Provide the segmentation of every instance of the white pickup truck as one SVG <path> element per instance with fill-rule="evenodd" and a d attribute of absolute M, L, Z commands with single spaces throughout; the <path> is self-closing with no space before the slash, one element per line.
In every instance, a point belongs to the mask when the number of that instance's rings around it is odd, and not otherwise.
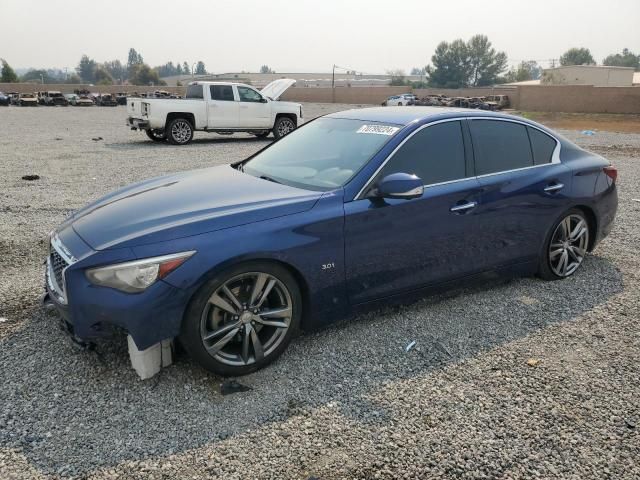
<path fill-rule="evenodd" d="M 228 82 L 192 82 L 187 87 L 185 98 L 177 99 L 143 98 L 127 98 L 127 125 L 134 130 L 144 130 L 151 140 L 160 142 L 165 141 L 175 145 L 185 145 L 191 141 L 195 130 L 228 135 L 238 132 L 246 132 L 265 138 L 271 131 L 277 139 L 289 133 L 303 123 L 302 106 L 297 103 L 278 101 L 279 97 L 296 81 L 291 79 L 279 79 L 269 84 L 260 91 L 248 85 Z"/>

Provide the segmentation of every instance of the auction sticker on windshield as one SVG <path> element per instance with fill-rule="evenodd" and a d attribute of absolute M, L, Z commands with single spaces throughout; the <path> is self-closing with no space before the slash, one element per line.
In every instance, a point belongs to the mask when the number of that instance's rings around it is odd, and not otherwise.
<path fill-rule="evenodd" d="M 356 133 L 363 134 L 374 134 L 391 136 L 399 130 L 399 127 L 388 126 L 384 125 L 364 125 L 358 129 Z"/>

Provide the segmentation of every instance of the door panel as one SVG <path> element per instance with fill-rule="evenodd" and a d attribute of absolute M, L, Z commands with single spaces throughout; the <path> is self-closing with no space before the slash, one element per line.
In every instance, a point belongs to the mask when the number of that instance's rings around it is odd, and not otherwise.
<path fill-rule="evenodd" d="M 474 208 L 453 213 L 450 208 L 463 204 L 477 201 L 479 193 L 478 181 L 474 178 L 454 182 L 426 187 L 422 197 L 414 200 L 370 199 L 356 200 L 345 204 L 345 252 L 348 293 L 352 303 L 360 303 L 430 284 L 448 280 L 477 271 L 476 217 Z"/>
<path fill-rule="evenodd" d="M 484 269 L 517 262 L 537 260 L 547 233 L 553 222 L 568 206 L 567 196 L 570 191 L 572 177 L 569 169 L 561 164 L 550 164 L 542 166 L 487 176 L 478 178 L 482 191 L 476 213 L 481 226 L 479 242 L 485 250 L 479 253 L 486 263 Z"/>
<path fill-rule="evenodd" d="M 208 121 L 207 126 L 209 129 L 222 128 L 237 128 L 239 124 L 238 120 L 239 112 L 239 103 L 236 99 L 232 86 L 228 85 L 210 85 L 210 99 L 208 103 Z"/>
<path fill-rule="evenodd" d="M 247 87 L 238 86 L 237 89 L 239 97 L 239 126 L 251 128 L 270 128 L 274 126 L 271 123 L 271 107 L 270 103 L 262 103 L 260 100 L 264 98 L 256 91 Z"/>

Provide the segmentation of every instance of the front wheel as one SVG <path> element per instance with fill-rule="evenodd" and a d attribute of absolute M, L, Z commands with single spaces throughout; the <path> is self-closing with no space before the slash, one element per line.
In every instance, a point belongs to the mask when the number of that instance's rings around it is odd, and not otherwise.
<path fill-rule="evenodd" d="M 545 244 L 545 249 L 539 264 L 538 275 L 545 280 L 556 280 L 568 277 L 574 273 L 582 263 L 586 255 L 589 244 L 589 233 L 590 227 L 589 222 L 582 211 L 577 209 L 572 209 L 565 214 L 554 226 Z"/>
<path fill-rule="evenodd" d="M 180 340 L 186 351 L 204 368 L 222 376 L 235 376 L 248 374 L 265 366 L 277 358 L 284 350 L 299 328 L 302 309 L 301 294 L 295 279 L 283 266 L 267 262 L 250 262 L 230 269 L 219 274 L 204 285 L 191 301 L 184 318 Z"/>
<path fill-rule="evenodd" d="M 273 130 L 274 136 L 277 140 L 278 139 L 283 137 L 295 130 L 296 126 L 294 122 L 291 118 L 282 116 L 276 120 Z"/>
<path fill-rule="evenodd" d="M 162 142 L 166 140 L 167 138 L 166 134 L 164 130 L 156 130 L 148 129 L 150 130 L 145 130 L 146 135 L 153 141 L 158 142 Z"/>
<path fill-rule="evenodd" d="M 189 121 L 183 118 L 176 118 L 170 122 L 166 130 L 169 143 L 176 145 L 185 145 L 191 142 L 194 134 L 193 127 Z"/>

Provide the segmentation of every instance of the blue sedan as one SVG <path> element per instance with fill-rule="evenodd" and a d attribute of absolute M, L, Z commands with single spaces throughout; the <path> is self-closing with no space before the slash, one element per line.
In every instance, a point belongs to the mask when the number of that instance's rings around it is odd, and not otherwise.
<path fill-rule="evenodd" d="M 318 328 L 362 310 L 399 301 L 442 284 L 490 273 L 536 275 L 547 280 L 563 279 L 575 273 L 588 254 L 611 230 L 617 207 L 616 170 L 606 159 L 584 150 L 545 127 L 521 118 L 497 113 L 429 107 L 352 109 L 318 118 L 242 162 L 151 179 L 116 191 L 75 213 L 51 234 L 46 273 L 47 300 L 56 306 L 74 338 L 86 341 L 109 334 L 115 327 L 128 331 L 140 350 L 177 336 L 188 353 L 205 368 L 222 375 L 242 375 L 263 367 L 280 355 L 297 331 Z"/>

